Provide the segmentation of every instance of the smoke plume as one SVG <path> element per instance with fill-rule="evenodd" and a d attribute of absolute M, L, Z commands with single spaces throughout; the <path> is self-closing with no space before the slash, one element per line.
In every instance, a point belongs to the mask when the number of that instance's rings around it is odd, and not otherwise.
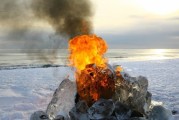
<path fill-rule="evenodd" d="M 6 35 L 8 32 L 8 39 L 16 39 L 16 37 L 19 41 L 25 35 L 28 30 L 28 29 L 32 23 L 31 19 L 32 17 L 28 6 L 29 2 L 28 1 L 18 0 L 1 0 L 0 3 L 0 30 L 3 30 L 0 32 L 4 32 Z"/>
<path fill-rule="evenodd" d="M 56 30 L 56 33 L 62 35 L 72 37 L 77 36 L 75 35 L 87 34 L 91 33 L 92 27 L 91 29 L 91 24 L 90 17 L 92 16 L 91 5 L 89 1 L 90 0 L 33 0 L 32 5 L 33 10 L 36 16 L 41 19 L 46 20 L 47 20 L 52 27 Z"/>
<path fill-rule="evenodd" d="M 67 46 L 68 39 L 73 37 L 77 35 L 86 34 L 90 34 L 92 31 L 92 26 L 91 22 L 92 12 L 90 0 L 1 0 L 0 3 L 0 47 L 8 48 L 5 46 L 1 45 L 1 41 L 9 44 L 8 49 L 12 49 L 21 48 L 22 52 L 26 52 L 30 57 L 33 56 L 33 53 L 38 53 L 38 59 L 48 62 L 52 63 L 57 57 L 58 49 L 66 47 L 63 46 Z M 40 23 L 47 23 L 54 29 L 52 30 L 45 29 L 38 27 L 39 22 Z M 48 24 L 44 24 L 45 27 Z M 36 57 L 32 59 L 37 59 L 37 57 Z"/>

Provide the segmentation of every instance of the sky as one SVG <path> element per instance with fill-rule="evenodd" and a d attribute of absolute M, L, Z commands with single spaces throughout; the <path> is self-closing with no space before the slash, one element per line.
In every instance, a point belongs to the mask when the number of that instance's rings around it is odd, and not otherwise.
<path fill-rule="evenodd" d="M 93 4 L 94 3 L 96 7 L 96 13 L 94 19 L 95 33 L 104 37 L 108 43 L 110 48 L 179 48 L 179 0 L 111 0 L 113 1 L 106 0 L 100 1 L 102 0 L 94 0 Z"/>
<path fill-rule="evenodd" d="M 91 0 L 92 4 L 92 8 L 94 15 L 92 18 L 93 32 L 104 39 L 105 39 L 111 49 L 117 48 L 121 49 L 126 48 L 148 48 L 165 49 L 169 48 L 179 49 L 179 0 Z M 44 21 L 39 21 L 31 16 L 33 16 L 30 10 L 28 10 L 28 0 L 25 0 L 27 3 L 22 5 L 21 10 L 25 9 L 29 14 L 22 20 L 19 19 L 18 14 L 17 15 L 12 12 L 4 11 L 4 6 L 0 5 L 0 12 L 1 17 L 0 20 L 3 21 L 3 17 L 6 17 L 10 14 L 18 19 L 16 23 L 8 22 L 0 22 L 0 49 L 27 49 L 31 47 L 35 49 L 40 47 L 41 48 L 51 48 L 48 46 L 53 46 L 54 43 L 49 42 L 49 38 L 53 36 L 54 31 L 52 27 L 48 23 Z M 31 29 L 26 32 L 28 25 L 23 23 L 34 22 L 30 25 Z M 67 45 L 67 42 L 63 42 L 62 47 Z M 20 30 L 22 34 L 18 34 L 18 36 L 15 34 Z M 15 29 L 13 32 L 8 30 L 13 28 Z M 0 4 L 2 3 L 6 0 L 0 0 Z M 21 27 L 16 27 L 19 23 Z M 14 13 L 18 13 L 18 8 L 17 11 Z M 5 16 L 2 15 L 6 13 Z"/>

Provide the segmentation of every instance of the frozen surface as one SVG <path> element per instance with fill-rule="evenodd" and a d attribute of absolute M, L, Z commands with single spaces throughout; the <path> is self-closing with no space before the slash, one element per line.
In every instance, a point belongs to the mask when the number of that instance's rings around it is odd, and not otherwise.
<path fill-rule="evenodd" d="M 40 68 L 20 69 L 4 70 L 0 70 L 0 120 L 13 120 L 17 119 L 28 120 L 33 112 L 39 110 L 46 110 L 47 106 L 50 101 L 54 91 L 59 85 L 62 80 L 68 76 L 70 76 L 70 79 L 73 79 L 73 73 L 70 68 L 64 67 L 61 67 L 57 68 Z"/>
<path fill-rule="evenodd" d="M 69 76 L 69 79 L 73 80 L 73 73 L 71 69 L 67 67 L 54 67 L 52 68 L 38 68 L 20 69 L 4 70 L 0 70 L 0 120 L 13 120 L 17 119 L 24 120 L 28 120 L 30 116 L 34 111 L 41 110 L 45 110 L 52 97 L 53 93 L 63 79 Z M 163 102 L 165 106 L 171 110 L 177 110 L 179 113 L 179 59 L 172 59 L 168 60 L 164 60 L 142 61 L 114 62 L 110 64 L 119 64 L 123 66 L 125 70 L 131 75 L 135 76 L 140 75 L 146 76 L 149 81 L 149 91 L 153 94 L 152 99 Z"/>

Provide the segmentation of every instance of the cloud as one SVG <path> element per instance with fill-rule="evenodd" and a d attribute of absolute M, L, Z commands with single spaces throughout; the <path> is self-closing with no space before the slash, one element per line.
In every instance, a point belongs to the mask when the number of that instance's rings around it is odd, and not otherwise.
<path fill-rule="evenodd" d="M 116 29 L 114 33 L 100 33 L 99 31 L 100 36 L 102 36 L 106 40 L 109 45 L 109 48 L 179 48 L 179 39 L 177 39 L 178 37 L 177 38 L 179 31 L 179 24 L 172 23 L 168 22 L 165 23 L 167 24 L 162 23 L 158 24 L 158 22 L 150 22 L 152 23 L 144 24 L 142 23 L 137 25 L 133 28 L 130 30 L 123 32 L 121 32 Z"/>
<path fill-rule="evenodd" d="M 178 16 L 174 17 L 173 17 L 168 20 L 175 20 L 179 21 L 179 16 L 177 17 Z"/>

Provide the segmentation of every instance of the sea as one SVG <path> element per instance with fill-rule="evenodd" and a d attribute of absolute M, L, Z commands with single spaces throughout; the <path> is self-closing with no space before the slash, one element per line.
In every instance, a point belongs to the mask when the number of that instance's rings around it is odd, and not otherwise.
<path fill-rule="evenodd" d="M 15 68 L 24 67 L 28 68 L 33 67 L 39 67 L 45 65 L 54 65 L 58 66 L 62 65 L 68 65 L 68 50 L 66 49 L 50 50 L 52 49 L 34 50 L 29 50 L 9 49 L 0 49 L 0 69 L 7 68 Z M 153 60 L 172 59 L 179 58 L 179 49 L 109 49 L 104 56 L 104 57 L 108 59 L 109 62 L 122 61 L 140 61 Z"/>

